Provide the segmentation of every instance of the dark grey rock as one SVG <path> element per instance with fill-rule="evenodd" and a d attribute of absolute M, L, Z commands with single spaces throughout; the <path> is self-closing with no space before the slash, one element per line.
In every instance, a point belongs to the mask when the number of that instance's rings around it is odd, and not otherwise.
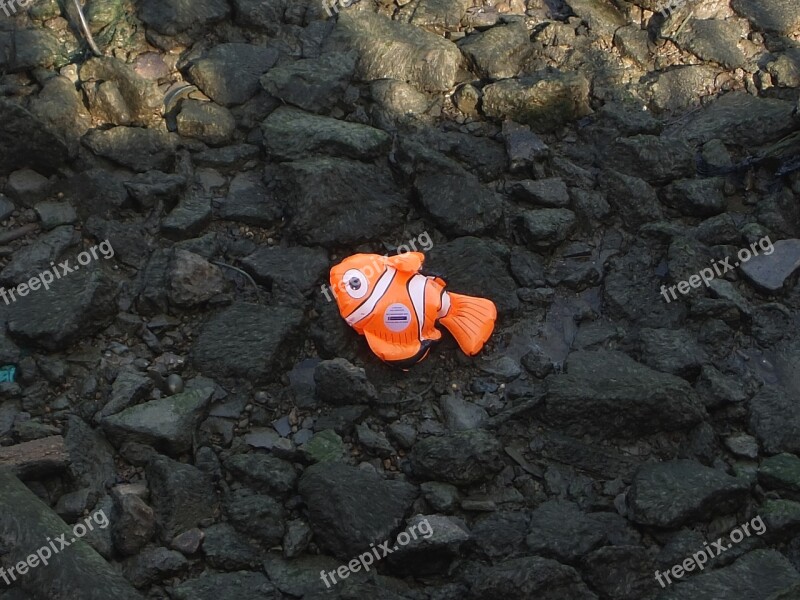
<path fill-rule="evenodd" d="M 62 225 L 74 224 L 77 220 L 77 215 L 74 208 L 68 203 L 64 202 L 47 202 L 41 202 L 35 205 L 35 209 L 38 215 L 42 225 L 45 230 L 50 230 L 58 227 Z"/>
<path fill-rule="evenodd" d="M 515 222 L 516 230 L 521 239 L 530 249 L 544 249 L 553 247 L 565 241 L 573 230 L 576 222 L 575 214 L 567 209 L 554 208 L 550 209 L 523 210 Z"/>
<path fill-rule="evenodd" d="M 592 587 L 608 597 L 620 600 L 643 600 L 653 598 L 655 594 L 653 587 L 653 571 L 655 566 L 652 558 L 643 546 L 620 545 L 602 547 L 587 555 L 584 563 L 587 580 Z"/>
<path fill-rule="evenodd" d="M 153 129 L 119 126 L 105 131 L 95 130 L 87 134 L 83 139 L 83 143 L 93 152 L 97 155 L 111 160 L 138 172 L 144 172 L 152 170 L 170 171 L 174 165 L 176 140 L 173 135 Z"/>
<path fill-rule="evenodd" d="M 219 523 L 204 529 L 205 537 L 203 545 L 203 553 L 208 563 L 214 568 L 227 571 L 247 569 L 252 569 L 258 566 L 261 560 L 262 550 L 247 537 L 239 533 L 229 523 Z"/>
<path fill-rule="evenodd" d="M 452 513 L 459 505 L 460 498 L 458 490 L 455 486 L 446 483 L 430 481 L 422 483 L 420 489 L 425 500 L 436 512 Z"/>
<path fill-rule="evenodd" d="M 490 242 L 474 237 L 461 237 L 447 243 L 435 245 L 431 250 L 426 261 L 426 267 L 442 275 L 446 282 L 448 291 L 487 298 L 495 303 L 500 314 L 506 314 L 518 308 L 519 302 L 516 293 L 517 286 L 510 274 L 505 260 L 495 246 Z"/>
<path fill-rule="evenodd" d="M 536 161 L 550 156 L 550 148 L 526 125 L 521 125 L 510 120 L 504 120 L 502 126 L 502 131 L 509 163 L 509 169 L 513 172 L 524 172 Z M 468 84 L 460 89 L 464 90 L 472 87 Z M 479 98 L 477 95 L 474 101 L 476 105 Z M 462 91 L 461 97 L 466 96 Z M 459 109 L 464 110 L 459 104 Z"/>
<path fill-rule="evenodd" d="M 21 169 L 13 172 L 9 175 L 5 190 L 9 197 L 17 203 L 26 206 L 34 206 L 37 202 L 45 199 L 51 190 L 52 184 L 50 180 L 39 173 L 31 169 Z"/>
<path fill-rule="evenodd" d="M 155 512 L 159 538 L 167 544 L 174 537 L 213 519 L 217 502 L 211 482 L 207 475 L 194 466 L 178 462 L 156 454 L 147 465 L 146 472 L 152 508 Z"/>
<path fill-rule="evenodd" d="M 205 573 L 194 579 L 188 579 L 170 589 L 170 596 L 176 600 L 263 600 L 275 592 L 275 588 L 263 573 L 259 572 L 240 571 L 229 573 Z"/>
<path fill-rule="evenodd" d="M 234 118 L 230 111 L 223 107 L 213 103 L 190 99 L 182 101 L 180 112 L 176 116 L 177 131 L 181 136 L 194 138 L 212 146 L 221 146 L 231 142 L 235 133 L 236 123 Z"/>
<path fill-rule="evenodd" d="M 713 19 L 698 19 L 690 18 L 687 23 L 674 38 L 678 46 L 694 54 L 702 60 L 715 62 L 723 65 L 729 69 L 743 68 L 746 64 L 746 58 L 744 52 L 738 47 L 738 40 L 740 36 L 740 30 L 734 21 Z"/>
<path fill-rule="evenodd" d="M 257 93 L 260 88 L 259 81 L 261 76 L 273 66 L 279 57 L 279 52 L 273 48 L 241 43 L 224 43 L 213 47 L 207 53 L 191 62 L 186 72 L 188 80 L 195 85 L 214 101 L 224 106 L 231 106 L 245 103 Z"/>
<path fill-rule="evenodd" d="M 345 96 L 352 80 L 356 65 L 355 54 L 349 52 L 349 47 L 343 52 L 328 52 L 317 58 L 308 58 L 286 63 L 273 68 L 261 78 L 261 84 L 268 93 L 284 102 L 314 113 L 328 113 L 340 104 L 345 104 Z"/>
<path fill-rule="evenodd" d="M 547 208 L 564 208 L 570 205 L 570 199 L 567 186 L 561 178 L 548 178 L 537 180 L 526 180 L 509 182 L 506 187 L 511 197 L 524 203 Z"/>
<path fill-rule="evenodd" d="M 55 281 L 48 290 L 40 289 L 10 305 L 7 310 L 8 332 L 17 341 L 54 351 L 64 349 L 80 339 L 93 335 L 110 324 L 117 312 L 116 300 L 118 292 L 116 282 L 93 262 L 89 266 Z"/>
<path fill-rule="evenodd" d="M 488 414 L 485 409 L 478 405 L 471 402 L 465 401 L 462 397 L 452 394 L 441 397 L 440 402 L 448 429 L 453 432 L 475 429 L 481 426 L 488 418 Z"/>
<path fill-rule="evenodd" d="M 135 371 L 128 371 L 126 370 L 119 373 L 113 383 L 110 398 L 108 402 L 99 413 L 99 417 L 106 417 L 117 413 L 137 403 L 147 395 L 153 387 L 153 382 L 150 378 Z"/>
<path fill-rule="evenodd" d="M 665 462 L 644 464 L 637 472 L 627 497 L 630 519 L 636 523 L 668 528 L 673 528 L 712 516 L 736 511 L 745 500 L 750 490 L 750 483 L 744 479 L 738 479 L 716 469 L 710 468 L 689 460 L 673 460 Z"/>
<path fill-rule="evenodd" d="M 502 207 L 499 197 L 492 191 L 483 186 L 476 176 L 463 170 L 451 173 L 434 172 L 419 174 L 414 181 L 414 186 L 421 203 L 445 233 L 453 236 L 477 234 L 483 232 L 497 223 L 502 214 Z"/>
<path fill-rule="evenodd" d="M 286 307 L 266 307 L 253 304 L 237 303 L 212 316 L 202 329 L 193 347 L 193 358 L 196 368 L 216 376 L 227 377 L 241 377 L 258 380 L 273 376 L 276 365 L 287 352 L 286 346 L 302 321 L 303 315 L 300 310 Z"/>
<path fill-rule="evenodd" d="M 190 29 L 201 28 L 225 19 L 230 13 L 230 6 L 223 0 L 204 0 L 189 6 L 178 0 L 147 0 L 139 6 L 138 16 L 146 25 L 167 36 L 172 36 Z"/>
<path fill-rule="evenodd" d="M 601 176 L 600 185 L 605 192 L 609 203 L 621 217 L 625 225 L 632 229 L 638 229 L 642 224 L 660 220 L 662 216 L 662 211 L 655 190 L 645 181 L 641 178 L 620 173 L 609 169 L 604 171 Z"/>
<path fill-rule="evenodd" d="M 313 533 L 307 522 L 297 519 L 286 522 L 286 532 L 283 541 L 283 557 L 289 559 L 300 556 L 307 548 L 313 537 Z"/>
<path fill-rule="evenodd" d="M 758 471 L 758 477 L 759 481 L 765 488 L 770 489 L 785 490 L 791 492 L 800 492 L 800 458 L 792 454 L 784 453 L 765 459 L 761 464 Z"/>
<path fill-rule="evenodd" d="M 8 284 L 19 284 L 37 276 L 44 271 L 51 269 L 51 264 L 57 261 L 65 253 L 67 249 L 74 245 L 76 240 L 75 229 L 71 226 L 61 226 L 40 237 L 29 245 L 21 248 L 14 253 L 11 260 L 0 273 L 0 280 Z M 41 282 L 38 290 L 32 290 L 33 293 L 39 292 L 41 288 Z M 62 275 L 63 269 L 59 269 L 57 274 Z M 75 263 L 74 259 L 69 262 Z"/>
<path fill-rule="evenodd" d="M 23 108 L 12 102 L 5 99 L 0 99 L 0 111 L 4 116 L 0 125 L 0 156 L 0 174 L 6 175 L 17 169 L 28 168 L 46 174 L 51 174 L 60 168 L 68 158 L 68 149 L 64 142 L 48 130 L 44 122 Z"/>
<path fill-rule="evenodd" d="M 526 542 L 529 550 L 535 554 L 553 558 L 566 562 L 574 562 L 602 544 L 606 538 L 603 524 L 578 509 L 577 505 L 570 502 L 556 501 L 549 501 L 537 507 L 530 515 L 530 525 Z"/>
<path fill-rule="evenodd" d="M 220 218 L 262 227 L 268 227 L 275 224 L 281 220 L 283 213 L 282 209 L 272 193 L 268 191 L 263 183 L 259 174 L 255 172 L 246 172 L 236 174 L 229 185 L 227 197 L 223 200 L 217 200 L 215 204 Z"/>
<path fill-rule="evenodd" d="M 762 2 L 757 2 L 753 0 L 734 0 L 732 7 L 735 11 L 748 19 L 755 28 L 763 31 L 781 34 L 788 34 L 796 31 L 800 25 L 800 8 L 795 4 L 779 0 L 766 0 Z"/>
<path fill-rule="evenodd" d="M 286 295 L 290 295 L 295 292 L 305 295 L 316 289 L 316 285 L 328 271 L 329 264 L 327 253 L 321 249 L 301 247 L 264 247 L 242 259 L 242 267 L 253 276 L 256 281 L 266 286 L 274 292 L 280 292 Z"/>
<path fill-rule="evenodd" d="M 705 412 L 696 395 L 687 382 L 674 376 L 653 371 L 619 352 L 602 350 L 598 351 L 581 351 L 570 354 L 567 363 L 567 373 L 551 375 L 547 380 L 544 414 L 545 421 L 569 434 L 632 437 L 660 431 L 671 431 L 687 429 L 703 420 Z"/>
<path fill-rule="evenodd" d="M 664 191 L 663 200 L 665 204 L 680 211 L 683 215 L 705 217 L 719 214 L 725 211 L 727 202 L 723 193 L 723 179 L 685 179 L 672 182 Z"/>
<path fill-rule="evenodd" d="M 511 598 L 535 598 L 539 600 L 559 600 L 566 598 L 577 600 L 596 600 L 597 596 L 588 589 L 575 569 L 550 559 L 535 557 L 523 557 L 504 561 L 488 568 L 483 569 L 475 585 L 471 588 L 469 598 L 473 600 L 501 600 Z"/>
<path fill-rule="evenodd" d="M 691 379 L 698 375 L 704 363 L 708 362 L 708 357 L 702 347 L 696 340 L 696 336 L 685 330 L 643 328 L 639 333 L 643 363 L 656 370 Z"/>
<path fill-rule="evenodd" d="M 73 481 L 82 487 L 91 489 L 98 495 L 104 493 L 108 485 L 114 482 L 117 476 L 113 448 L 99 431 L 93 430 L 81 419 L 75 415 L 68 417 L 66 432 L 64 438 L 65 446 L 69 455 L 69 473 Z"/>
<path fill-rule="evenodd" d="M 339 559 L 348 560 L 369 546 L 370 542 L 387 539 L 399 525 L 417 494 L 416 488 L 406 482 L 385 480 L 376 475 L 341 463 L 330 462 L 315 465 L 308 468 L 299 482 L 299 490 L 309 511 L 309 520 L 316 539 Z"/>
<path fill-rule="evenodd" d="M 128 556 L 137 554 L 151 539 L 155 535 L 156 527 L 155 512 L 139 497 L 131 493 L 114 495 L 114 503 L 116 515 L 111 532 L 116 550 L 122 554 Z"/>
<path fill-rule="evenodd" d="M 149 171 L 137 175 L 124 182 L 124 186 L 141 208 L 152 208 L 157 200 L 163 200 L 167 206 L 173 206 L 178 202 L 187 182 L 185 177 L 181 175 L 164 173 L 160 171 Z"/>
<path fill-rule="evenodd" d="M 214 388 L 205 388 L 200 390 L 192 390 L 169 397 L 151 401 L 128 408 L 116 414 L 101 419 L 101 425 L 107 436 L 118 446 L 131 441 L 147 444 L 175 455 L 185 452 L 191 448 L 195 429 L 205 413 Z"/>
<path fill-rule="evenodd" d="M 471 529 L 471 539 L 479 553 L 492 560 L 516 557 L 526 553 L 525 539 L 529 529 L 530 515 L 524 512 L 498 511 L 478 520 Z"/>
<path fill-rule="evenodd" d="M 285 164 L 278 176 L 278 187 L 291 217 L 290 229 L 300 242 L 307 245 L 319 244 L 325 246 L 352 244 L 377 238 L 397 225 L 407 207 L 407 201 L 393 183 L 391 175 L 387 169 L 340 158 L 310 158 Z M 353 211 L 352 206 L 359 206 L 359 211 Z"/>
<path fill-rule="evenodd" d="M 361 160 L 370 160 L 387 154 L 391 144 L 391 137 L 383 131 L 364 125 L 311 114 L 291 107 L 281 107 L 271 113 L 262 124 L 261 128 L 264 138 L 264 144 L 269 155 L 279 160 L 291 160 L 302 159 L 314 154 L 324 154 Z M 298 131 L 306 132 L 301 136 L 296 135 Z"/>
<path fill-rule="evenodd" d="M 800 452 L 800 408 L 793 400 L 791 394 L 781 387 L 773 385 L 766 385 L 750 400 L 749 409 L 749 431 L 757 437 L 764 451 L 769 454 L 773 454 L 783 452 L 796 453 Z"/>
<path fill-rule="evenodd" d="M 773 598 L 781 598 L 779 592 L 798 583 L 800 576 L 787 558 L 776 550 L 767 549 L 749 552 L 731 565 L 723 568 L 696 574 L 684 581 L 677 580 L 658 596 L 658 600 L 681 600 L 687 598 L 719 597 L 744 597 L 756 600 L 769 600 Z M 788 599 L 792 596 L 782 596 Z"/>
<path fill-rule="evenodd" d="M 285 495 L 293 490 L 297 479 L 297 474 L 291 463 L 269 455 L 263 454 L 250 453 L 234 455 L 224 461 L 224 465 L 237 479 L 256 491 Z"/>
<path fill-rule="evenodd" d="M 457 485 L 468 485 L 489 480 L 504 466 L 501 456 L 502 446 L 495 437 L 483 430 L 471 430 L 440 437 L 429 437 L 417 442 L 413 450 L 411 458 L 413 472 L 416 478 L 441 481 Z"/>
<path fill-rule="evenodd" d="M 189 307 L 204 303 L 223 292 L 226 286 L 226 281 L 222 272 L 219 267 L 210 263 L 200 256 L 191 252 L 175 248 L 167 276 L 168 286 L 168 296 L 171 303 L 181 307 Z"/>
<path fill-rule="evenodd" d="M 359 444 L 370 454 L 382 458 L 387 458 L 396 452 L 383 433 L 374 431 L 365 423 L 360 423 L 355 426 L 355 430 L 357 435 Z"/>
<path fill-rule="evenodd" d="M 695 113 L 688 115 L 686 119 L 665 131 L 665 135 L 679 139 L 681 144 L 686 143 L 692 144 L 703 143 L 716 139 L 726 144 L 735 144 L 750 147 L 772 142 L 791 132 L 793 128 L 792 119 L 793 104 L 787 101 L 771 98 L 756 97 L 743 91 L 725 94 L 716 101 L 708 104 Z"/>
<path fill-rule="evenodd" d="M 329 572 L 335 570 L 340 565 L 339 561 L 324 555 L 310 555 L 302 556 L 292 560 L 286 560 L 275 554 L 266 554 L 263 567 L 269 579 L 282 593 L 297 597 L 310 598 L 317 594 L 324 593 L 325 586 L 320 577 L 321 570 Z"/>
<path fill-rule="evenodd" d="M 223 506 L 230 523 L 241 533 L 249 537 L 256 538 L 268 547 L 279 544 L 283 538 L 285 532 L 283 507 L 279 502 L 268 496 L 254 494 L 247 490 L 237 490 L 230 493 Z"/>
<path fill-rule="evenodd" d="M 321 361 L 316 367 L 314 373 L 317 398 L 326 403 L 338 406 L 372 402 L 378 397 L 374 386 L 368 380 L 364 369 L 356 366 L 341 358 L 336 359 Z"/>

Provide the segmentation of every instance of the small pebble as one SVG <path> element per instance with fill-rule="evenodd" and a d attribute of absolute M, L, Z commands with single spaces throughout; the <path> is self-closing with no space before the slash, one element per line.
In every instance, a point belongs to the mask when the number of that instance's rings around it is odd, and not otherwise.
<path fill-rule="evenodd" d="M 173 373 L 168 376 L 166 381 L 167 385 L 167 388 L 171 394 L 176 394 L 181 393 L 184 389 L 184 382 L 181 376 L 177 374 Z"/>

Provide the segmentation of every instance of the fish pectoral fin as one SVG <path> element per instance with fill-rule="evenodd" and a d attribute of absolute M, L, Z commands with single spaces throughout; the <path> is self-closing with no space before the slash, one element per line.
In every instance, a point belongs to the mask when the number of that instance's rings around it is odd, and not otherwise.
<path fill-rule="evenodd" d="M 420 351 L 421 345 L 419 340 L 415 339 L 410 343 L 401 343 L 394 341 L 386 336 L 381 336 L 371 331 L 365 331 L 364 334 L 371 350 L 382 360 L 386 362 L 393 362 L 404 361 L 414 356 Z"/>
<path fill-rule="evenodd" d="M 387 264 L 397 269 L 398 271 L 405 272 L 415 273 L 420 270 L 425 258 L 423 253 L 419 252 L 408 252 L 402 254 L 385 258 Z"/>
<path fill-rule="evenodd" d="M 440 318 L 439 322 L 451 333 L 464 353 L 470 356 L 477 354 L 492 334 L 497 314 L 496 307 L 492 301 L 484 298 L 474 297 L 448 292 L 450 307 L 446 315 Z"/>

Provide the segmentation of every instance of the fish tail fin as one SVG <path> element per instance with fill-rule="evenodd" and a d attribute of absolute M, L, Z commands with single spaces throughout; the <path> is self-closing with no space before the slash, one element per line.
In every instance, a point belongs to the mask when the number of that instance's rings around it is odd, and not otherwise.
<path fill-rule="evenodd" d="M 470 356 L 477 354 L 492 334 L 497 314 L 495 304 L 488 299 L 446 292 L 443 297 L 442 315 L 439 320 L 453 336 L 464 353 Z"/>

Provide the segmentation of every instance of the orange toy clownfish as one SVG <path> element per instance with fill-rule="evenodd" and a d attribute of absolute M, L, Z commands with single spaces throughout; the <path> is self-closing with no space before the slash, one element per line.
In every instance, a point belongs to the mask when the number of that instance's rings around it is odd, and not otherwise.
<path fill-rule="evenodd" d="M 357 254 L 347 258 L 330 270 L 330 283 L 341 315 L 358 333 L 365 336 L 371 349 L 381 360 L 401 368 L 410 367 L 425 358 L 434 342 L 440 339 L 442 334 L 436 327 L 437 321 L 445 326 L 453 336 L 464 353 L 471 356 L 477 354 L 492 334 L 497 314 L 495 304 L 487 299 L 446 292 L 446 283 L 439 277 L 420 274 L 425 255 L 419 252 L 411 252 L 389 257 L 372 254 Z"/>

